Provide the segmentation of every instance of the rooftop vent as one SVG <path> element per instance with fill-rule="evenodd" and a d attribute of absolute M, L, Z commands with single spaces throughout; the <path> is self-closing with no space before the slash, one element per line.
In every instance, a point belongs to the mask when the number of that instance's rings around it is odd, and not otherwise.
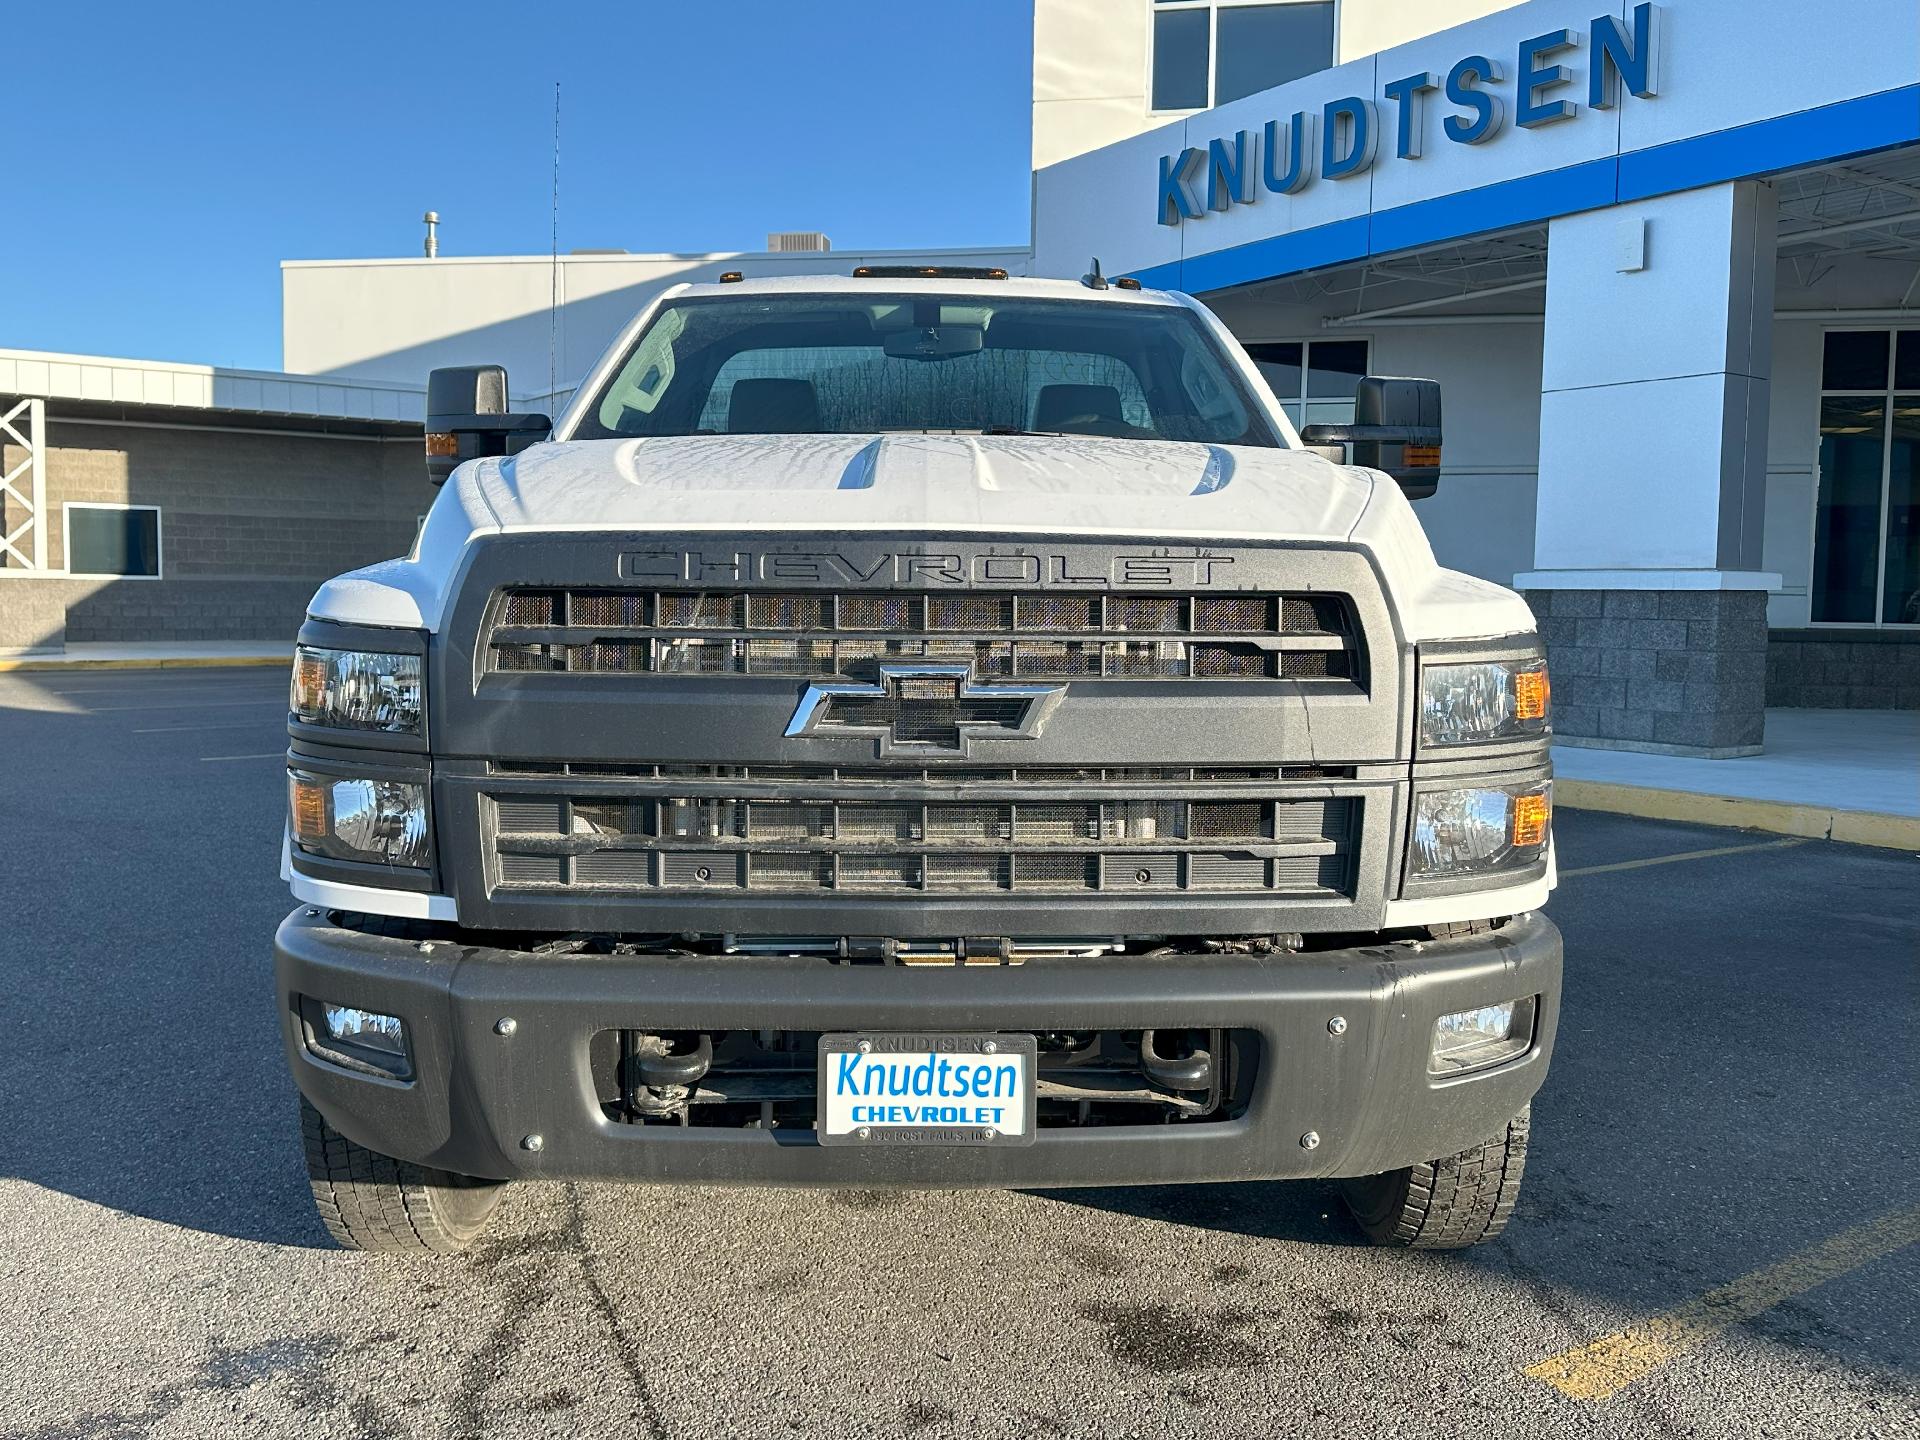
<path fill-rule="evenodd" d="M 792 232 L 769 232 L 766 248 L 769 253 L 822 253 L 831 251 L 831 241 L 824 233 L 813 231 L 796 231 Z"/>

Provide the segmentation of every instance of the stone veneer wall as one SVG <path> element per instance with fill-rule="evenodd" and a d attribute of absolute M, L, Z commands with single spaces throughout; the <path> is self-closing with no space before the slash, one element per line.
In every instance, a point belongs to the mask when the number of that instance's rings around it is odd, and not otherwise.
<path fill-rule="evenodd" d="M 1757 752 L 1763 741 L 1767 669 L 1766 594 L 1758 591 L 1547 590 L 1526 592 L 1547 649 L 1553 689 L 1555 743 L 1724 757 Z"/>

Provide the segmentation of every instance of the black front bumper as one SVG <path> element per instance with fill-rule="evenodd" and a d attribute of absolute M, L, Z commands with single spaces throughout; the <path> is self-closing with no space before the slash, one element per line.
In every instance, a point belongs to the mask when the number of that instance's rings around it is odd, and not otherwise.
<path fill-rule="evenodd" d="M 1534 913 L 1483 936 L 1417 945 L 1381 944 L 1292 956 L 1190 954 L 1029 962 L 1017 967 L 913 967 L 762 956 L 544 956 L 443 939 L 424 943 L 344 928 L 303 907 L 281 924 L 274 946 L 288 1060 L 300 1089 L 337 1130 L 371 1150 L 475 1177 L 868 1187 L 1028 1187 L 1362 1176 L 1453 1153 L 1497 1132 L 1544 1082 L 1557 1021 L 1563 947 L 1555 925 Z M 1259 1037 L 1259 1062 L 1243 1113 L 1208 1123 L 1046 1129 L 1023 1147 L 819 1146 L 810 1131 L 648 1126 L 620 1123 L 603 1112 L 588 1061 L 592 1035 L 609 1029 L 977 1032 L 1152 1028 L 1252 1029 Z M 1526 1055 L 1475 1076 L 1440 1078 L 1427 1074 L 1428 1043 L 1438 1016 L 1537 995 L 1536 1041 Z M 413 1074 L 406 1082 L 342 1068 L 312 1050 L 301 999 L 398 1014 L 409 1028 Z"/>

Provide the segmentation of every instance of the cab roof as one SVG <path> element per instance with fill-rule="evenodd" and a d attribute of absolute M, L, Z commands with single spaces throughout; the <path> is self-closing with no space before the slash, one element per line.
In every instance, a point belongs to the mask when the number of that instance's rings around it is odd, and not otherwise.
<path fill-rule="evenodd" d="M 1077 281 L 1023 277 L 996 279 L 964 277 L 789 275 L 727 281 L 691 283 L 667 293 L 690 296 L 801 295 L 916 295 L 993 298 L 1038 298 L 1127 304 L 1186 305 L 1186 298 L 1173 292 L 1148 289 L 1124 289 L 1110 283 L 1106 289 L 1094 289 Z"/>

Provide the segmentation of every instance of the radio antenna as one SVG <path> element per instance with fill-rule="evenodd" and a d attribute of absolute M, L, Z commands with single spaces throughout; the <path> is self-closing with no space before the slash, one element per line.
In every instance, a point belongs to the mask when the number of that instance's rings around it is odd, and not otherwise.
<path fill-rule="evenodd" d="M 556 81 L 554 88 L 550 285 L 549 386 L 546 399 L 550 410 L 557 388 L 557 330 L 558 308 L 558 230 L 561 128 L 561 83 Z"/>

